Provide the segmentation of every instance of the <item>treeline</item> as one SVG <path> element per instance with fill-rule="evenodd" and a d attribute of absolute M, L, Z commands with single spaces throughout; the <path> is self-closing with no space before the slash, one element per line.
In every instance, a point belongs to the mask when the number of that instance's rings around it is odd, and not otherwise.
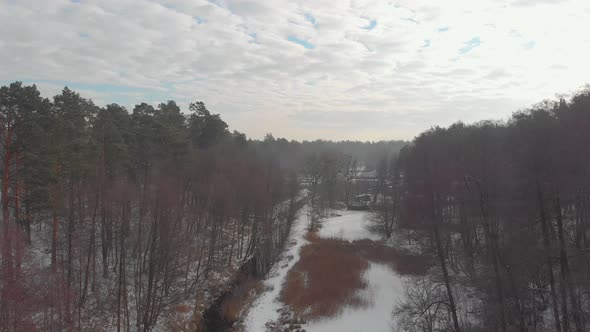
<path fill-rule="evenodd" d="M 16 82 L 0 88 L 0 140 L 2 223 L 0 285 L 0 331 L 115 330 L 149 331 L 166 321 L 175 304 L 183 304 L 195 313 L 185 317 L 190 322 L 177 322 L 176 329 L 182 326 L 194 331 L 199 323 L 199 312 L 213 294 L 213 287 L 229 278 L 230 274 L 244 264 L 252 264 L 261 276 L 267 272 L 286 239 L 298 205 L 299 182 L 296 173 L 280 166 L 276 153 L 249 140 L 241 133 L 228 131 L 226 123 L 217 114 L 213 114 L 200 102 L 191 103 L 186 116 L 173 100 L 154 107 L 142 102 L 130 112 L 116 103 L 101 108 L 67 88 L 52 99 L 42 98 L 36 87 Z"/>
<path fill-rule="evenodd" d="M 298 171 L 307 190 L 306 200 L 310 224 L 313 224 L 329 214 L 333 210 L 339 208 L 346 208 L 354 199 L 354 195 L 365 194 L 372 194 L 374 202 L 380 196 L 384 195 L 387 189 L 385 185 L 389 175 L 389 161 L 394 162 L 399 152 L 408 142 L 399 140 L 371 142 L 351 141 L 330 141 L 320 140 L 299 142 L 295 141 L 289 141 L 283 138 L 276 139 L 271 134 L 267 134 L 264 140 L 253 143 L 267 151 L 271 151 L 277 155 L 281 166 Z M 378 178 L 379 186 L 375 186 Z"/>
<path fill-rule="evenodd" d="M 383 157 L 395 154 L 409 142 L 400 140 L 370 142 L 354 141 L 329 141 L 325 140 L 303 141 L 287 140 L 283 138 L 276 138 L 271 134 L 267 134 L 263 140 L 252 142 L 265 150 L 269 149 L 276 153 L 281 164 L 288 168 L 300 170 L 308 166 L 310 157 L 314 155 L 319 158 L 335 158 L 339 159 L 344 163 L 348 162 L 345 158 L 356 162 L 358 167 L 369 170 L 375 170 Z"/>
<path fill-rule="evenodd" d="M 569 100 L 547 101 L 525 111 L 515 113 L 507 123 L 485 122 L 469 125 L 458 123 L 446 128 L 436 127 L 416 137 L 411 145 L 402 150 L 397 166 L 401 169 L 402 206 L 399 216 L 401 226 L 415 231 L 416 236 L 438 261 L 434 275 L 409 287 L 410 300 L 398 307 L 395 313 L 406 331 L 587 331 L 590 326 L 590 92 L 584 90 Z"/>

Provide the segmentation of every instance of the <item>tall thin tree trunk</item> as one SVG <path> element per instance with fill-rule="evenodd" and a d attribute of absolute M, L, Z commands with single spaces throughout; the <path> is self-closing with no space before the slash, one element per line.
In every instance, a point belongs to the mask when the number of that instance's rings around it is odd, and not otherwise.
<path fill-rule="evenodd" d="M 52 214 L 52 233 L 51 254 L 51 268 L 52 272 L 56 272 L 57 268 L 57 252 L 59 221 L 56 211 L 54 210 Z"/>
<path fill-rule="evenodd" d="M 555 201 L 555 211 L 557 218 L 558 235 L 560 251 L 560 263 L 562 278 L 564 284 L 569 292 L 570 302 L 576 331 L 582 332 L 583 330 L 578 303 L 577 302 L 573 284 L 571 277 L 568 259 L 565 244 L 563 225 L 563 219 L 559 194 L 557 194 Z"/>
<path fill-rule="evenodd" d="M 482 215 L 484 227 L 484 231 L 488 248 L 494 271 L 494 278 L 498 300 L 500 304 L 501 323 L 502 331 L 507 331 L 506 312 L 504 289 L 500 272 L 500 261 L 498 245 L 498 236 L 492 225 L 491 226 L 488 210 L 488 205 L 487 194 L 485 194 L 480 183 L 478 183 L 479 206 L 481 215 Z"/>
<path fill-rule="evenodd" d="M 440 262 L 448 300 L 454 327 L 454 332 L 461 332 L 457 315 L 457 311 L 453 295 L 447 268 L 445 261 L 445 256 L 443 247 L 440 236 L 439 226 L 435 224 L 434 227 L 435 238 L 437 249 L 438 257 Z"/>
<path fill-rule="evenodd" d="M 9 206 L 10 200 L 9 192 L 10 174 L 10 166 L 12 157 L 11 155 L 12 129 L 8 123 L 7 126 L 7 130 L 4 147 L 4 160 L 2 182 L 2 208 L 3 236 L 2 253 L 3 251 L 2 259 L 3 257 L 2 265 L 6 276 L 9 277 L 11 266 L 12 253 L 11 252 L 11 230 Z"/>
<path fill-rule="evenodd" d="M 556 330 L 558 332 L 562 331 L 560 320 L 559 311 L 558 306 L 559 304 L 555 287 L 555 281 L 553 268 L 553 264 L 551 256 L 550 242 L 547 218 L 546 215 L 543 201 L 543 197 L 540 185 L 537 180 L 537 196 L 541 222 L 542 230 L 543 244 L 545 253 L 546 261 L 548 272 L 547 271 L 550 284 L 550 291 L 552 303 L 553 313 Z M 564 317 L 564 320 L 567 320 L 567 317 Z"/>

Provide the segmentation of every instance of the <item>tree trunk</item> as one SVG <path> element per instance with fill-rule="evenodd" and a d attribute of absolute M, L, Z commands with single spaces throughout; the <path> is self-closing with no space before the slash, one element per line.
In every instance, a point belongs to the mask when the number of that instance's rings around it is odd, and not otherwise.
<path fill-rule="evenodd" d="M 56 212 L 54 209 L 52 216 L 52 233 L 51 254 L 51 268 L 52 272 L 56 272 L 57 268 L 57 248 L 58 238 L 59 220 Z"/>
<path fill-rule="evenodd" d="M 4 238 L 2 247 L 3 257 L 3 262 L 2 262 L 5 273 L 9 273 L 12 264 L 11 261 L 11 246 L 12 248 L 10 229 L 11 229 L 9 207 L 10 200 L 9 195 L 10 169 L 11 157 L 11 143 L 12 139 L 11 135 L 12 131 L 10 127 L 8 127 L 5 139 L 6 141 L 4 147 L 4 160 L 2 182 L 2 208 L 3 236 Z"/>
<path fill-rule="evenodd" d="M 540 185 L 537 180 L 537 196 L 540 213 L 540 215 L 542 230 L 543 244 L 546 258 L 546 262 L 548 271 L 548 276 L 550 284 L 550 291 L 552 303 L 554 320 L 556 329 L 557 332 L 562 332 L 561 326 L 558 305 L 557 295 L 555 287 L 555 281 L 553 269 L 553 263 L 551 257 L 551 253 L 549 233 L 547 219 L 546 215 L 543 201 L 543 197 Z M 564 317 L 564 320 L 567 320 L 567 317 Z"/>
<path fill-rule="evenodd" d="M 573 284 L 571 277 L 568 259 L 565 244 L 563 225 L 563 219 L 559 194 L 555 198 L 555 211 L 557 218 L 558 235 L 560 251 L 560 264 L 562 277 L 562 281 L 569 292 L 571 308 L 572 310 L 574 323 L 577 331 L 582 332 L 583 328 L 581 320 L 579 307 L 577 303 L 576 297 Z"/>
<path fill-rule="evenodd" d="M 449 277 L 447 267 L 445 261 L 445 256 L 443 247 L 440 236 L 439 226 L 435 224 L 434 227 L 435 238 L 437 249 L 438 256 L 441 266 L 444 281 L 448 299 L 449 303 L 449 309 L 450 309 L 454 327 L 454 332 L 461 332 L 459 325 L 457 314 L 456 306 L 455 304 Z"/>

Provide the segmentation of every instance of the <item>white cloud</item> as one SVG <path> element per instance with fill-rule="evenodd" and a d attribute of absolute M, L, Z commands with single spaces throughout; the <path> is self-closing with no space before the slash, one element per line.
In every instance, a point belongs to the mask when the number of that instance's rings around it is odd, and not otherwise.
<path fill-rule="evenodd" d="M 4 84 L 15 79 L 37 82 L 44 95 L 53 95 L 65 81 L 98 103 L 119 102 L 129 107 L 142 101 L 154 102 L 175 99 L 183 105 L 198 98 L 223 116 L 232 127 L 259 138 L 268 132 L 291 138 L 337 138 L 360 139 L 409 138 L 434 124 L 446 125 L 456 120 L 474 121 L 486 118 L 505 118 L 513 111 L 559 93 L 571 92 L 585 84 L 590 76 L 586 64 L 590 54 L 590 38 L 583 33 L 590 28 L 588 1 L 520 0 L 446 1 L 326 0 L 212 0 L 79 0 L 26 1 L 2 0 L 0 4 L 0 70 Z M 288 40 L 289 35 L 311 43 L 316 48 L 308 49 Z M 475 37 L 482 41 L 463 54 L 459 51 Z M 372 21 L 377 22 L 371 30 L 365 29 Z"/>

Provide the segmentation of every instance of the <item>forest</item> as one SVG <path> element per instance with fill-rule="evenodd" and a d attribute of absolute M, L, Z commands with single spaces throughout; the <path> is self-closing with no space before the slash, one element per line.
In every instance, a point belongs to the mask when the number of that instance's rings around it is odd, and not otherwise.
<path fill-rule="evenodd" d="M 407 329 L 414 331 L 452 330 L 457 331 L 587 331 L 590 325 L 590 263 L 589 259 L 590 193 L 590 150 L 590 92 L 584 89 L 569 100 L 544 101 L 529 109 L 517 112 L 506 122 L 485 121 L 471 125 L 458 123 L 446 128 L 434 128 L 419 135 L 400 155 L 399 161 L 402 177 L 402 208 L 400 212 L 400 227 L 414 230 L 416 237 L 422 239 L 438 262 L 433 278 L 419 281 L 411 291 L 417 301 L 397 309 L 406 317 Z M 429 313 L 418 318 L 416 309 Z"/>
<path fill-rule="evenodd" d="M 100 107 L 67 87 L 51 99 L 43 98 L 36 86 L 15 82 L 0 88 L 1 256 L 0 281 L 0 331 L 226 331 L 209 322 L 209 310 L 237 278 L 260 281 L 271 273 L 288 244 L 298 214 L 308 215 L 309 229 L 321 228 L 322 220 L 352 205 L 359 196 L 367 195 L 373 231 L 389 242 L 413 244 L 428 263 L 423 274 L 406 279 L 405 295 L 391 311 L 400 331 L 587 331 L 590 327 L 590 90 L 582 90 L 569 99 L 547 100 L 515 113 L 506 121 L 484 121 L 472 124 L 456 123 L 446 128 L 434 127 L 409 141 L 365 142 L 291 141 L 268 134 L 263 140 L 254 140 L 237 131 L 230 132 L 219 114 L 211 113 L 202 102 L 194 101 L 185 113 L 173 100 L 154 105 L 142 103 L 129 110 L 115 103 Z M 256 289 L 244 286 L 234 311 L 246 310 Z"/>
<path fill-rule="evenodd" d="M 36 86 L 15 82 L 0 89 L 0 157 L 2 164 L 2 221 L 0 287 L 0 331 L 122 330 L 150 331 L 156 329 L 200 329 L 203 310 L 238 271 L 247 265 L 257 277 L 266 274 L 286 241 L 295 214 L 302 204 L 299 171 L 308 155 L 335 161 L 345 153 L 371 162 L 388 149 L 400 149 L 406 142 L 299 142 L 276 139 L 270 134 L 262 141 L 253 141 L 237 131 L 231 132 L 218 114 L 212 114 L 202 102 L 191 103 L 186 115 L 173 100 L 154 106 L 142 103 L 129 110 L 115 103 L 100 107 L 67 88 L 50 100 L 42 97 Z M 167 317 L 173 307 L 178 317 Z"/>

